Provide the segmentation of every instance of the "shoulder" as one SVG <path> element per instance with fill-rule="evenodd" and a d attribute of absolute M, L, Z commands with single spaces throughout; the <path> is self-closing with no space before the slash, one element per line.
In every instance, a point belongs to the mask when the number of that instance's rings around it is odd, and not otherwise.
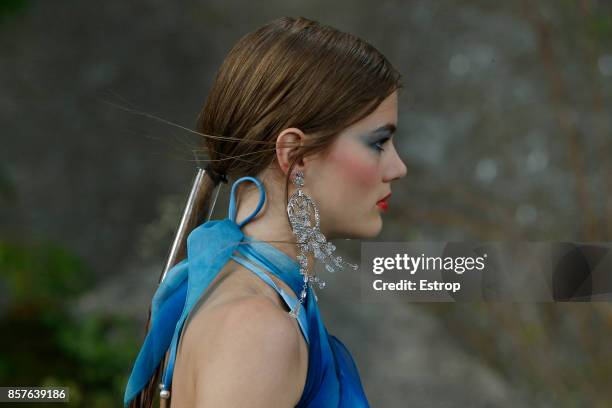
<path fill-rule="evenodd" d="M 196 324 L 196 332 L 203 331 L 194 354 L 195 361 L 196 401 L 203 406 L 293 406 L 300 397 L 305 378 L 303 348 L 301 335 L 292 318 L 269 299 L 259 296 L 248 296 L 215 307 L 206 312 L 206 317 Z M 242 393 L 235 393 L 238 388 Z M 279 393 L 279 388 L 286 392 Z"/>
<path fill-rule="evenodd" d="M 229 300 L 196 314 L 195 318 L 191 326 L 192 336 L 212 338 L 223 338 L 225 345 L 231 345 L 238 347 L 247 340 L 249 344 L 264 343 L 263 345 L 269 344 L 279 351 L 291 352 L 298 345 L 301 337 L 295 321 L 289 315 L 270 299 L 263 296 L 248 295 Z"/>
<path fill-rule="evenodd" d="M 271 348 L 279 352 L 290 353 L 295 350 L 299 344 L 300 336 L 295 324 L 288 314 L 269 299 L 262 296 L 248 296 L 220 306 L 213 312 L 214 316 L 210 316 L 219 324 L 216 325 L 219 335 L 244 334 L 250 345 L 259 345 L 265 349 Z M 229 336 L 237 341 L 239 340 L 236 336 Z"/>

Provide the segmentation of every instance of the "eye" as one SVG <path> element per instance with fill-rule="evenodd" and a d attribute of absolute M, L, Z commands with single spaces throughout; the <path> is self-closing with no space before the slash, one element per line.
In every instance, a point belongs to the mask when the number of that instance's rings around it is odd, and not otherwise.
<path fill-rule="evenodd" d="M 374 149 L 378 151 L 384 151 L 384 148 L 382 147 L 389 139 L 389 137 L 385 137 L 372 143 L 370 146 Z"/>

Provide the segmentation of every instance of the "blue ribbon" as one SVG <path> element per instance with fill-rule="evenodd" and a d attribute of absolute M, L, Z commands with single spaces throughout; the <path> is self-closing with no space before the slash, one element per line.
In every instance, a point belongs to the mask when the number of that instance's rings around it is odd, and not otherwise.
<path fill-rule="evenodd" d="M 206 289 L 229 259 L 236 248 L 246 238 L 240 228 L 251 220 L 263 206 L 265 199 L 265 191 L 261 181 L 252 177 L 242 177 L 233 184 L 230 197 L 229 218 L 209 221 L 195 228 L 187 237 L 187 257 L 170 269 L 153 296 L 150 328 L 134 364 L 124 395 L 124 406 L 128 405 L 148 383 L 169 348 L 170 355 L 162 382 L 164 389 L 168 389 L 171 384 L 178 343 L 182 328 L 191 311 Z M 239 224 L 235 222 L 236 210 L 235 190 L 238 184 L 245 181 L 253 181 L 260 191 L 260 202 L 252 214 Z"/>

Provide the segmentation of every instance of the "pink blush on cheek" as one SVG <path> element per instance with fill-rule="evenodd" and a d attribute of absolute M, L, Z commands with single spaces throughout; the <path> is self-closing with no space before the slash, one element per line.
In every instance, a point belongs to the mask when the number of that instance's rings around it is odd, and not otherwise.
<path fill-rule="evenodd" d="M 342 149 L 335 149 L 328 157 L 333 164 L 334 169 L 340 177 L 338 178 L 353 185 L 359 185 L 367 189 L 374 187 L 378 184 L 379 180 L 378 171 L 378 163 L 369 155 L 359 151 L 355 148 L 345 143 L 346 148 Z"/>

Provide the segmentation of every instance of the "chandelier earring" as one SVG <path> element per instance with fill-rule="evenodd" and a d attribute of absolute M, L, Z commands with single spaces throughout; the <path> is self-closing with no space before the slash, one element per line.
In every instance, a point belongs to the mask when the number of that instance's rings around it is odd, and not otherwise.
<path fill-rule="evenodd" d="M 287 211 L 293 233 L 296 237 L 299 252 L 297 257 L 300 267 L 300 273 L 303 277 L 303 287 L 297 303 L 289 315 L 296 318 L 307 294 L 308 285 L 318 284 L 320 289 L 324 288 L 326 282 L 308 273 L 308 254 L 312 254 L 317 259 L 324 264 L 326 270 L 333 273 L 337 269 L 344 269 L 345 265 L 356 271 L 358 266 L 345 261 L 339 256 L 334 256 L 335 245 L 327 240 L 320 230 L 320 217 L 319 210 L 313 199 L 302 190 L 304 183 L 304 172 L 297 170 L 292 180 L 297 189 L 288 200 Z"/>

